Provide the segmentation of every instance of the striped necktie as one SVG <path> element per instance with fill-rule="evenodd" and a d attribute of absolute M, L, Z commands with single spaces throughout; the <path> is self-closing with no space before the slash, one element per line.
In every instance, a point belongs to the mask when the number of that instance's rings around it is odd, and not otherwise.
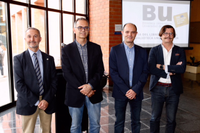
<path fill-rule="evenodd" d="M 37 57 L 37 54 L 35 53 L 33 54 L 35 66 L 35 70 L 38 81 L 39 87 L 39 92 L 41 96 L 44 92 L 42 78 L 39 65 Z"/>

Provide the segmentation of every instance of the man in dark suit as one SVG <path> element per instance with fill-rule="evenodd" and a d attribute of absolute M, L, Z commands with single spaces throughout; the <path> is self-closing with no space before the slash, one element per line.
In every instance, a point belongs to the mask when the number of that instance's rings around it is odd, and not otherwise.
<path fill-rule="evenodd" d="M 40 122 L 42 133 L 51 133 L 51 121 L 52 113 L 55 112 L 56 88 L 56 72 L 55 65 L 53 57 L 46 54 L 39 50 L 39 44 L 41 40 L 40 32 L 38 29 L 30 27 L 26 31 L 25 36 L 25 40 L 28 46 L 28 50 L 27 50 L 20 54 L 14 57 L 14 66 L 15 86 L 17 93 L 17 97 L 18 97 L 17 101 L 16 110 L 17 114 L 21 115 L 22 123 L 23 133 L 34 133 L 34 129 L 36 121 L 38 114 L 40 117 Z"/>
<path fill-rule="evenodd" d="M 69 107 L 69 112 L 72 118 L 71 133 L 80 133 L 82 132 L 81 128 L 82 118 L 84 106 L 88 107 L 87 108 L 90 124 L 90 129 L 89 129 L 91 133 L 99 133 L 100 129 L 100 115 L 101 109 L 102 93 L 102 89 L 100 86 L 100 81 L 104 71 L 104 68 L 102 58 L 102 54 L 101 47 L 98 45 L 89 41 L 87 41 L 87 37 L 89 32 L 89 25 L 88 21 L 84 18 L 78 18 L 74 24 L 74 32 L 76 35 L 76 40 L 73 42 L 65 46 L 62 50 L 62 68 L 65 79 L 67 83 L 66 85 L 65 104 Z"/>
<path fill-rule="evenodd" d="M 140 131 L 140 115 L 143 96 L 143 88 L 147 80 L 148 74 L 148 58 L 146 50 L 139 46 L 134 44 L 134 40 L 137 34 L 137 28 L 134 24 L 130 23 L 128 23 L 124 25 L 123 29 L 122 34 L 124 38 L 124 42 L 116 46 L 112 47 L 110 54 L 109 64 L 110 68 L 110 75 L 114 83 L 113 88 L 113 93 L 112 95 L 115 99 L 115 114 L 116 118 L 115 127 L 115 133 L 124 133 L 124 129 L 125 115 L 127 103 L 129 103 L 130 107 L 131 117 L 131 122 L 132 132 L 137 133 L 141 132 Z"/>
<path fill-rule="evenodd" d="M 159 33 L 160 38 L 161 36 L 162 44 L 159 45 L 152 48 L 149 54 L 149 58 L 148 62 L 151 75 L 150 82 L 150 87 L 152 103 L 152 116 L 150 122 L 150 132 L 153 133 L 159 133 L 160 121 L 162 110 L 164 103 L 166 104 L 166 112 L 167 118 L 166 133 L 174 133 L 176 125 L 176 114 L 178 106 L 180 94 L 183 92 L 182 80 L 181 75 L 185 72 L 186 66 L 186 60 L 185 53 L 183 49 L 173 44 L 173 39 L 174 39 L 176 35 L 175 30 L 171 25 L 166 25 L 161 28 L 161 29 Z"/>

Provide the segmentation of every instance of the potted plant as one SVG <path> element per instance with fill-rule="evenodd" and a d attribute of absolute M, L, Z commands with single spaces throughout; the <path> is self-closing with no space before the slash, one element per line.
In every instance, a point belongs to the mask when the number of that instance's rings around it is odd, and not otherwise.
<path fill-rule="evenodd" d="M 190 56 L 190 58 L 191 62 L 187 62 L 186 71 L 187 72 L 196 73 L 200 73 L 200 61 L 195 61 L 195 57 L 194 56 Z"/>

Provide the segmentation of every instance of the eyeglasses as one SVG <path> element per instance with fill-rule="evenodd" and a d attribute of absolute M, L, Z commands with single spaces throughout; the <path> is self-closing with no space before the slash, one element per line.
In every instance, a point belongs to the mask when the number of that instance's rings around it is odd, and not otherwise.
<path fill-rule="evenodd" d="M 171 36 L 175 34 L 173 33 L 168 33 L 164 32 L 163 35 L 166 36 L 170 35 Z"/>
<path fill-rule="evenodd" d="M 84 29 L 86 31 L 90 30 L 89 29 L 89 27 L 85 27 L 79 26 L 80 27 L 75 27 L 80 31 L 82 31 Z"/>

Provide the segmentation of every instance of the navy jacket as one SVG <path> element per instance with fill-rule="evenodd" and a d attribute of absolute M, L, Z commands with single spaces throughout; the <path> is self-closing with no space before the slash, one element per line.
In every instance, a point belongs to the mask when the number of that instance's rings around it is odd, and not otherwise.
<path fill-rule="evenodd" d="M 62 68 L 65 80 L 66 80 L 67 84 L 66 83 L 65 103 L 67 106 L 74 107 L 81 107 L 84 103 L 85 99 L 85 95 L 82 94 L 78 88 L 80 86 L 86 83 L 86 80 L 84 68 L 78 49 L 76 42 L 75 41 L 65 46 L 62 50 Z M 97 103 L 102 101 L 103 100 L 102 95 L 102 89 L 100 86 L 100 80 L 103 74 L 104 70 L 104 68 L 102 58 L 102 54 L 101 47 L 98 45 L 94 43 L 88 41 L 87 43 L 88 61 L 88 83 L 89 83 L 93 86 L 93 90 L 96 90 L 95 95 L 94 95 L 90 98 L 89 98 L 92 103 Z"/>
<path fill-rule="evenodd" d="M 24 115 L 30 115 L 36 112 L 37 106 L 35 106 L 35 104 L 39 99 L 39 90 L 38 81 L 35 72 L 33 63 L 28 50 L 20 54 L 15 56 L 14 59 L 14 67 L 15 87 L 18 94 L 17 95 L 18 99 L 17 100 L 16 110 L 17 114 Z M 56 93 L 57 87 L 56 89 L 57 83 L 56 85 L 57 80 L 54 59 L 53 57 L 42 52 L 43 66 L 43 86 L 44 90 L 43 99 L 47 101 L 49 104 L 46 110 L 45 111 L 46 113 L 51 114 L 55 112 Z"/>
<path fill-rule="evenodd" d="M 183 88 L 181 74 L 183 74 L 185 72 L 186 66 L 186 58 L 185 53 L 183 49 L 175 45 L 173 46 L 170 64 L 168 67 L 168 71 L 172 73 L 175 73 L 175 75 L 170 76 L 172 84 L 172 87 L 174 91 L 176 94 L 180 94 L 183 93 Z M 151 75 L 150 82 L 150 88 L 148 89 L 152 90 L 156 85 L 160 77 L 165 78 L 167 77 L 167 75 L 164 70 L 163 70 L 156 68 L 156 64 L 164 64 L 163 52 L 162 47 L 163 46 L 159 45 L 154 47 L 150 50 L 149 57 L 149 58 L 148 62 Z M 180 63 L 182 60 L 182 65 L 176 65 L 179 61 Z"/>
<path fill-rule="evenodd" d="M 129 70 L 128 63 L 123 43 L 119 44 L 119 45 L 112 47 L 110 54 L 109 64 L 110 68 L 110 75 L 114 83 L 113 88 L 113 92 L 112 96 L 115 98 L 125 100 L 128 98 L 125 95 L 127 91 L 131 88 L 132 90 L 136 92 L 136 100 L 142 100 L 143 98 L 143 88 L 147 80 L 148 74 L 148 58 L 147 53 L 145 49 L 137 45 L 134 45 L 135 49 L 135 59 L 134 63 L 133 72 L 132 88 L 130 87 L 129 82 Z"/>

